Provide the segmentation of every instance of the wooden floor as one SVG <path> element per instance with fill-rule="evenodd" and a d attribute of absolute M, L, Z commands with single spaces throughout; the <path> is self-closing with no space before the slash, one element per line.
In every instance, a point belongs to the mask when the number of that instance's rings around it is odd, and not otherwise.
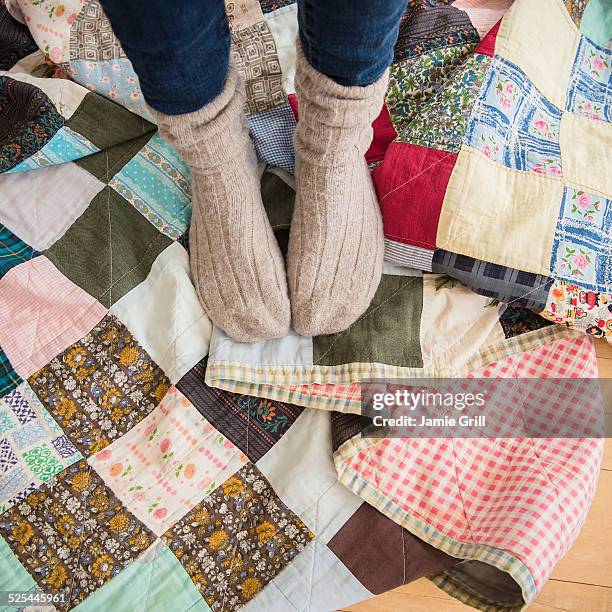
<path fill-rule="evenodd" d="M 569 611 L 574 612 L 612 612 L 612 439 L 606 439 L 604 458 L 597 493 L 586 522 L 579 537 L 570 551 L 560 562 L 538 598 L 528 610 L 535 612 Z M 362 603 L 345 609 L 346 612 L 443 612 L 468 611 L 473 609 L 451 598 L 426 579 L 422 579 Z M 596 342 L 601 378 L 612 378 L 612 347 L 604 342 Z"/>

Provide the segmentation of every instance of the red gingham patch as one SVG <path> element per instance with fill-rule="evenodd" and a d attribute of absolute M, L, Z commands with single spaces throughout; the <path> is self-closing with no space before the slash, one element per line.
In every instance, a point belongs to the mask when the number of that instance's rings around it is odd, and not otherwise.
<path fill-rule="evenodd" d="M 593 496 L 601 463 L 602 440 L 590 438 L 468 438 L 386 439 L 347 460 L 347 467 L 392 503 L 410 515 L 420 519 L 448 537 L 463 543 L 482 544 L 505 551 L 523 562 L 531 572 L 538 592 L 550 575 L 554 566 L 570 547 L 584 521 Z M 598 374 L 592 338 L 585 336 L 577 339 L 564 339 L 490 365 L 474 373 L 473 377 L 508 378 L 595 378 Z M 528 405 L 546 418 L 546 411 L 562 405 L 558 395 L 542 408 L 535 402 Z"/>

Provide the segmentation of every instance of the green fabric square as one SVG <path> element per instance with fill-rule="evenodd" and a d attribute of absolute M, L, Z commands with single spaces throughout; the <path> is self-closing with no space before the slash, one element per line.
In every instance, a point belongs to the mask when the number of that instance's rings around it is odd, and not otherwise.
<path fill-rule="evenodd" d="M 155 132 L 149 132 L 101 151 L 87 156 L 73 162 L 89 172 L 101 181 L 106 184 L 144 147 L 151 138 Z"/>
<path fill-rule="evenodd" d="M 261 181 L 261 194 L 263 203 L 278 244 L 282 254 L 285 258 L 288 248 L 289 234 L 289 230 L 293 213 L 295 201 L 295 191 L 281 178 L 272 172 L 266 171 L 263 175 Z"/>
<path fill-rule="evenodd" d="M 18 559 L 14 554 L 2 536 L 0 536 L 0 591 L 24 591 L 37 590 L 37 584 Z M 23 604 L 18 604 L 14 606 L 7 606 L 1 608 L 5 611 L 23 609 Z"/>
<path fill-rule="evenodd" d="M 89 92 L 84 98 L 72 116 L 66 121 L 65 125 L 85 137 L 100 149 L 104 150 L 148 133 L 156 132 L 156 126 L 148 121 L 113 102 L 97 94 Z"/>
<path fill-rule="evenodd" d="M 210 609 L 189 576 L 180 563 L 165 544 L 158 542 L 149 549 L 137 560 L 129 565 L 109 582 L 94 592 L 75 608 L 74 612 L 97 612 L 101 610 L 130 611 L 169 610 L 188 610 L 192 612 L 210 612 Z M 129 598 L 125 595 L 129 592 Z"/>
<path fill-rule="evenodd" d="M 115 103 L 95 93 L 88 93 L 70 119 L 66 122 L 66 126 L 84 136 L 102 151 L 80 159 L 76 163 L 102 181 L 106 183 L 139 151 L 144 147 L 156 130 L 156 126 Z"/>
<path fill-rule="evenodd" d="M 420 343 L 420 326 L 423 296 L 423 282 L 422 277 L 383 275 L 379 287 L 369 308 L 360 319 L 345 331 L 335 334 L 313 337 L 313 361 L 315 365 L 328 366 L 352 363 L 377 363 L 405 367 L 423 367 Z"/>
<path fill-rule="evenodd" d="M 96 298 L 104 305 L 109 307 L 146 278 L 154 260 L 172 241 L 153 226 L 129 203 L 115 191 L 107 186 L 95 196 L 90 205 L 61 238 L 44 253 L 65 276 Z"/>

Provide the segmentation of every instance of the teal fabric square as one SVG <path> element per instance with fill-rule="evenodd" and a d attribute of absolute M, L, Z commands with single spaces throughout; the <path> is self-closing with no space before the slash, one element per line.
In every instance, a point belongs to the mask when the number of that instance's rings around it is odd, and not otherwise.
<path fill-rule="evenodd" d="M 172 147 L 156 133 L 142 149 L 114 176 L 108 184 L 129 202 L 150 222 L 162 233 L 173 239 L 177 239 L 187 231 L 191 214 L 191 174 L 189 168 Z"/>

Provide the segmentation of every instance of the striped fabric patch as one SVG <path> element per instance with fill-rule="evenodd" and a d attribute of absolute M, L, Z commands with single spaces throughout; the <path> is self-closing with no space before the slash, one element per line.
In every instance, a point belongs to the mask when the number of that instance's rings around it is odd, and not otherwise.
<path fill-rule="evenodd" d="M 385 238 L 385 260 L 391 263 L 430 272 L 432 271 L 432 263 L 434 252 L 433 250 L 423 248 Z"/>

